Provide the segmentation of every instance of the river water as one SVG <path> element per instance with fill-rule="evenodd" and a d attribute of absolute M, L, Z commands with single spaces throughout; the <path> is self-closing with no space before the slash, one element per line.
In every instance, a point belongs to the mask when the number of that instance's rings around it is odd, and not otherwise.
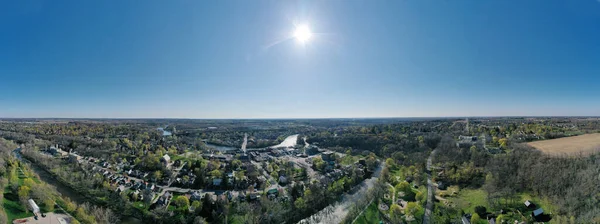
<path fill-rule="evenodd" d="M 164 128 L 158 128 L 156 129 L 162 132 L 163 132 L 163 136 L 169 136 L 173 134 L 169 131 L 164 130 Z"/>
<path fill-rule="evenodd" d="M 223 151 L 221 152 L 226 151 L 237 150 L 238 148 L 227 146 L 221 146 L 208 143 L 205 143 L 206 147 L 207 145 L 208 147 L 218 151 Z"/>
<path fill-rule="evenodd" d="M 289 148 L 295 146 L 297 142 L 297 137 L 298 139 L 299 134 L 295 134 L 287 137 L 279 144 L 274 146 L 271 146 L 271 148 Z"/>
<path fill-rule="evenodd" d="M 292 147 L 296 145 L 299 134 L 294 134 L 296 135 L 291 135 L 286 137 L 280 144 L 268 147 L 269 148 L 288 148 Z M 237 150 L 241 148 L 239 148 L 227 146 L 214 145 L 209 143 L 205 143 L 205 145 L 215 150 L 224 152 L 225 151 Z M 252 150 L 261 149 L 266 149 L 264 148 L 251 148 Z"/>

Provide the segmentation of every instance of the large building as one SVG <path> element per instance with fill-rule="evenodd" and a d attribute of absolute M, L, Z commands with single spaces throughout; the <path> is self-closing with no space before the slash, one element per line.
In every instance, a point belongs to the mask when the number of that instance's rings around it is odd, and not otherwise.
<path fill-rule="evenodd" d="M 323 152 L 321 156 L 324 161 L 330 161 L 334 160 L 334 152 L 328 151 L 324 152 Z"/>

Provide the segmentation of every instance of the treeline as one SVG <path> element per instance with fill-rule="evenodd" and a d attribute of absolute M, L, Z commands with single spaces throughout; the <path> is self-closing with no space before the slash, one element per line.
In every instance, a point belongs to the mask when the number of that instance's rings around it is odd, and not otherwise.
<path fill-rule="evenodd" d="M 571 156 L 557 157 L 544 154 L 523 144 L 512 144 L 513 152 L 508 154 L 495 157 L 489 161 L 486 170 L 490 173 L 485 188 L 489 195 L 490 201 L 495 204 L 499 204 L 501 199 L 505 199 L 519 192 L 530 192 L 534 194 L 549 198 L 555 206 L 557 215 L 554 219 L 562 220 L 574 216 L 578 223 L 600 222 L 600 155 L 582 156 Z"/>
<path fill-rule="evenodd" d="M 511 149 L 508 153 L 491 156 L 475 146 L 469 149 L 456 147 L 454 140 L 449 137 L 445 137 L 438 146 L 433 162 L 444 171 L 433 173 L 436 181 L 443 181 L 446 186 L 453 185 L 476 188 L 481 187 L 487 192 L 490 206 L 498 210 L 516 203 L 523 203 L 514 198 L 521 193 L 527 193 L 549 199 L 555 209 L 552 219 L 558 223 L 568 223 L 560 220 L 575 219 L 577 223 L 600 223 L 600 170 L 600 155 L 580 156 L 550 156 L 521 143 L 509 143 L 507 148 Z"/>
<path fill-rule="evenodd" d="M 397 124 L 375 125 L 363 127 L 346 127 L 342 129 L 325 130 L 318 132 L 314 132 L 307 135 L 307 141 L 311 144 L 318 144 L 319 147 L 324 148 L 341 149 L 345 151 L 349 150 L 354 154 L 362 153 L 364 151 L 372 152 L 382 158 L 393 158 L 398 163 L 402 165 L 412 165 L 419 164 L 423 167 L 431 149 L 436 148 L 442 137 L 437 132 L 433 132 L 433 128 L 429 126 L 422 126 L 416 123 L 401 124 Z M 424 130 L 428 130 L 432 132 L 424 132 Z"/>

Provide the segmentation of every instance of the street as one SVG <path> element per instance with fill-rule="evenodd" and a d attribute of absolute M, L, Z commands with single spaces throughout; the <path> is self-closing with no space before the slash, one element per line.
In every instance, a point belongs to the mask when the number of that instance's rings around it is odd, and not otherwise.
<path fill-rule="evenodd" d="M 428 158 L 426 166 L 427 170 L 427 188 L 428 190 L 427 199 L 424 217 L 423 222 L 424 224 L 428 224 L 430 223 L 433 206 L 434 191 L 433 184 L 431 177 L 431 172 L 432 160 L 434 153 L 435 155 L 435 150 L 433 150 Z"/>

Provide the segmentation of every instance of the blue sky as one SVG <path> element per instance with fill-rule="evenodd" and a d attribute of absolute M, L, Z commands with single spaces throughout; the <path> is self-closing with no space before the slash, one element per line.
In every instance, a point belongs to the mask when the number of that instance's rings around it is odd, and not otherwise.
<path fill-rule="evenodd" d="M 0 117 L 205 118 L 302 118 L 325 117 L 380 117 L 600 115 L 600 2 L 596 0 L 563 1 L 551 0 L 506 1 L 476 0 L 457 1 L 447 0 L 341 1 L 31 1 L 5 1 L 0 4 Z M 295 24 L 307 24 L 315 34 L 305 45 L 290 37 Z"/>

